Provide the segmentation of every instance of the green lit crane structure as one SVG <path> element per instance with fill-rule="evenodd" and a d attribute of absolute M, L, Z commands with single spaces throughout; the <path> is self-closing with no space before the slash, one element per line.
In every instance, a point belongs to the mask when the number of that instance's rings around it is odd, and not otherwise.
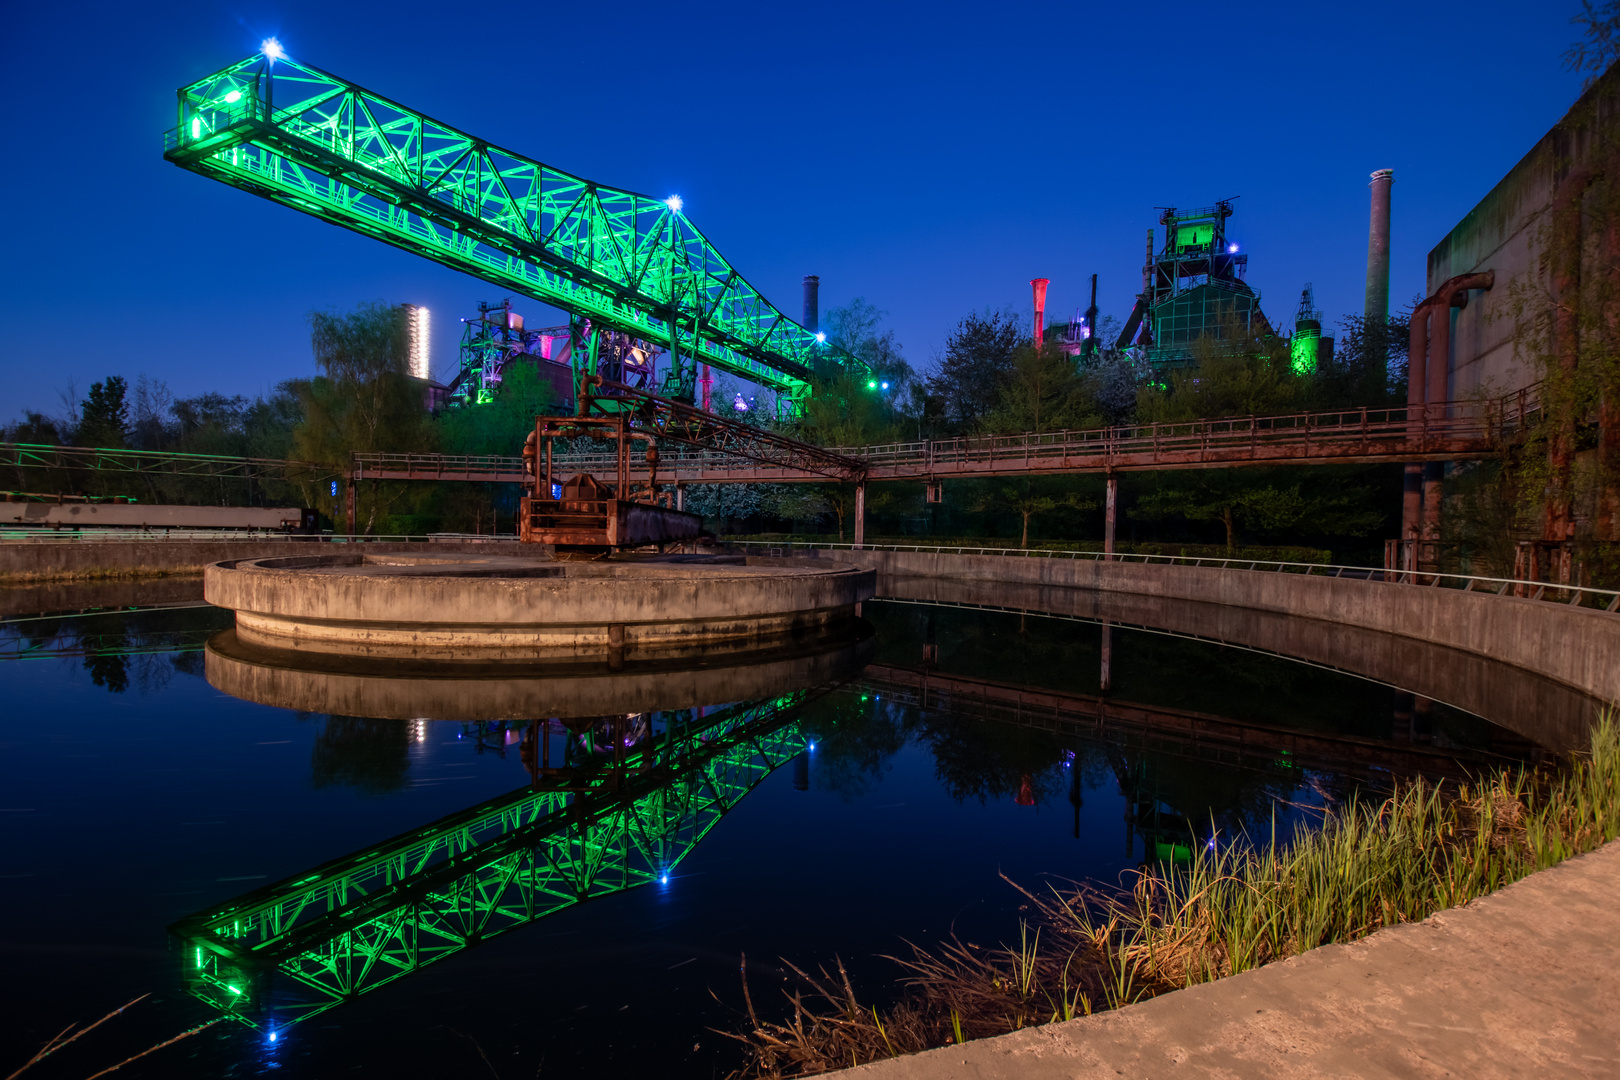
<path fill-rule="evenodd" d="M 338 77 L 287 58 L 272 39 L 263 51 L 179 89 L 176 127 L 166 134 L 164 157 L 175 164 L 562 309 L 573 317 L 575 371 L 594 375 L 599 342 L 604 332 L 650 343 L 668 351 L 665 395 L 692 401 L 699 365 L 705 363 L 777 391 L 785 412 L 795 412 L 810 392 L 811 378 L 823 365 L 865 367 L 771 305 L 684 216 L 680 197 L 661 199 L 597 184 L 482 140 Z"/>
<path fill-rule="evenodd" d="M 550 735 L 524 749 L 535 778 L 532 785 L 187 917 L 170 928 L 181 946 L 187 990 L 235 1019 L 271 1031 L 302 1021 L 494 937 L 585 901 L 668 880 L 669 875 L 727 812 L 777 768 L 807 748 L 794 714 L 824 690 L 803 690 L 708 711 L 686 710 L 570 723 L 561 767 L 539 767 L 549 757 Z"/>

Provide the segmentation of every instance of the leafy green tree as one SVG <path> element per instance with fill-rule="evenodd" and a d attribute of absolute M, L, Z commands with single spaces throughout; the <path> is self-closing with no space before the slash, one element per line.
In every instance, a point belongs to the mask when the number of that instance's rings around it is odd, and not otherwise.
<path fill-rule="evenodd" d="M 1272 532 L 1303 526 L 1316 533 L 1343 536 L 1363 536 L 1383 522 L 1384 513 L 1372 505 L 1370 491 L 1360 486 L 1324 485 L 1321 491 L 1305 492 L 1303 480 L 1290 482 L 1271 471 L 1221 469 L 1156 475 L 1157 485 L 1142 495 L 1134 509 L 1137 516 L 1150 519 L 1178 516 L 1189 521 L 1219 521 L 1224 527 L 1228 551 L 1235 551 L 1240 528 Z"/>
<path fill-rule="evenodd" d="M 1354 315 L 1342 319 L 1332 359 L 1320 362 L 1310 378 L 1306 397 L 1312 407 L 1329 409 L 1404 403 L 1406 396 L 1406 374 L 1410 335 L 1410 310 L 1381 321 Z"/>
<path fill-rule="evenodd" d="M 129 426 L 129 412 L 126 400 L 127 384 L 123 377 L 114 375 L 103 381 L 94 383 L 80 407 L 80 418 L 76 442 L 82 446 L 121 448 L 125 445 L 126 432 Z"/>
<path fill-rule="evenodd" d="M 440 447 L 447 453 L 517 455 L 541 414 L 558 412 L 561 404 L 549 383 L 541 379 L 533 365 L 522 361 L 508 365 L 492 402 L 447 410 L 435 420 Z"/>
<path fill-rule="evenodd" d="M 408 335 L 403 313 L 396 307 L 377 301 L 362 303 L 351 313 L 317 312 L 311 314 L 312 348 L 319 374 L 299 387 L 302 419 L 293 436 L 294 456 L 348 469 L 353 453 L 423 451 L 434 449 L 436 433 L 424 407 L 421 386 L 407 374 Z M 363 497 L 366 514 L 365 531 L 370 532 L 377 515 L 406 494 L 402 484 L 381 485 L 373 480 Z"/>
<path fill-rule="evenodd" d="M 1022 529 L 1020 547 L 1028 548 L 1030 522 L 1035 517 L 1062 508 L 1081 510 L 1094 509 L 1097 503 L 1075 491 L 1055 492 L 1044 490 L 1031 480 L 1025 480 L 1021 486 L 1002 486 L 993 488 L 982 496 L 976 507 L 982 511 L 1008 510 L 1021 516 Z"/>
<path fill-rule="evenodd" d="M 1217 417 L 1273 414 L 1291 411 L 1302 404 L 1307 382 L 1292 370 L 1287 340 L 1251 330 L 1235 319 L 1229 320 L 1220 339 L 1205 334 L 1191 345 L 1192 364 L 1169 372 L 1167 380 L 1147 382 L 1138 393 L 1137 418 L 1141 423 L 1182 421 Z"/>
<path fill-rule="evenodd" d="M 1010 312 L 992 311 L 983 314 L 973 313 L 962 318 L 948 338 L 936 372 L 927 378 L 928 392 L 940 399 L 940 412 L 946 423 L 963 432 L 977 430 L 996 406 L 1004 378 L 1012 366 L 1014 353 L 1026 342 L 1026 330 L 1022 319 Z"/>
<path fill-rule="evenodd" d="M 22 420 L 6 426 L 3 430 L 3 441 L 41 445 L 60 445 L 62 437 L 60 429 L 55 421 L 33 410 L 26 410 Z"/>
<path fill-rule="evenodd" d="M 1003 376 L 996 407 L 985 417 L 984 428 L 996 433 L 1043 432 L 1075 428 L 1104 426 L 1104 417 L 1086 380 L 1080 373 L 1074 359 L 1057 347 L 1048 346 L 1038 349 L 1025 345 L 1014 352 L 1010 367 Z"/>

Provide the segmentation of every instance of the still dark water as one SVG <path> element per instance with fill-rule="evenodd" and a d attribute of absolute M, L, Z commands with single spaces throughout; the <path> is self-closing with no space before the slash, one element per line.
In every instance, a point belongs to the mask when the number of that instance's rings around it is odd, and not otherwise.
<path fill-rule="evenodd" d="M 1359 788 L 1418 773 L 1444 777 L 1541 753 L 1534 741 L 1479 717 L 1349 674 L 1231 646 L 1114 625 L 1107 631 L 1109 691 L 1100 695 L 1105 629 L 1091 622 L 897 600 L 864 605 L 869 630 L 846 681 L 785 701 L 770 731 L 804 747 L 762 778 L 669 870 L 668 879 L 597 897 L 483 942 L 276 1034 L 227 1021 L 119 1071 L 126 1077 L 455 1077 L 722 1076 L 742 1062 L 738 1047 L 712 1029 L 736 1029 L 742 953 L 761 1009 L 782 1012 L 780 957 L 809 967 L 843 957 L 867 1001 L 892 997 L 896 968 L 880 956 L 954 932 L 986 946 L 1017 938 L 1020 897 L 1004 877 L 1034 888 L 1056 878 L 1110 880 L 1145 861 L 1181 858 L 1212 835 L 1291 826 Z M 0 630 L 0 1074 L 11 1071 L 65 1024 L 90 1020 L 144 992 L 153 996 L 27 1075 L 79 1078 L 219 1015 L 182 986 L 186 956 L 167 931 L 179 919 L 530 785 L 526 723 L 426 718 L 384 719 L 252 703 L 214 689 L 204 643 L 232 626 L 229 613 L 196 607 L 7 622 Z M 649 739 L 700 722 L 697 709 L 637 716 Z M 476 679 L 452 696 L 477 712 Z M 701 713 L 712 717 L 737 700 L 717 697 Z"/>

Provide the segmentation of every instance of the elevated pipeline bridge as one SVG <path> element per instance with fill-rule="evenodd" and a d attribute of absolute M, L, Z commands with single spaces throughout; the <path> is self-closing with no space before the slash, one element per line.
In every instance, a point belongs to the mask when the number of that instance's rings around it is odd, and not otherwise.
<path fill-rule="evenodd" d="M 492 144 L 349 81 L 286 57 L 268 49 L 178 89 L 176 126 L 164 136 L 164 158 L 176 165 L 559 308 L 573 316 L 586 372 L 592 375 L 601 330 L 618 330 L 668 349 L 671 391 L 690 401 L 700 362 L 777 390 L 792 411 L 809 396 L 811 376 L 822 367 L 866 370 L 862 363 L 783 314 L 741 275 L 685 216 L 679 197 L 659 198 L 604 186 Z"/>
<path fill-rule="evenodd" d="M 823 449 L 793 442 L 801 457 L 793 460 L 786 451 L 745 452 L 693 438 L 659 454 L 659 477 L 669 483 L 821 482 L 942 479 L 1076 473 L 1112 473 L 1307 464 L 1358 464 L 1478 458 L 1498 453 L 1529 429 L 1540 410 L 1536 396 L 1523 392 L 1485 401 L 1303 412 L 1010 435 L 974 436 L 867 446 Z M 364 479 L 529 482 L 521 457 L 470 457 L 427 454 L 361 454 L 354 457 L 353 476 Z M 606 481 L 616 476 L 617 458 L 613 453 L 559 455 L 553 466 L 558 474 L 588 473 Z"/>
<path fill-rule="evenodd" d="M 669 880 L 668 876 L 731 808 L 807 744 L 793 721 L 797 710 L 826 691 L 813 689 L 698 714 L 697 710 L 652 714 L 633 742 L 618 725 L 593 745 L 588 729 L 569 727 L 562 767 L 548 768 L 551 735 L 536 733 L 545 745 L 525 748 L 535 779 L 532 785 L 202 911 L 174 924 L 188 991 L 231 1017 L 261 1029 L 275 1030 L 319 1014 L 501 934 L 591 899 Z"/>

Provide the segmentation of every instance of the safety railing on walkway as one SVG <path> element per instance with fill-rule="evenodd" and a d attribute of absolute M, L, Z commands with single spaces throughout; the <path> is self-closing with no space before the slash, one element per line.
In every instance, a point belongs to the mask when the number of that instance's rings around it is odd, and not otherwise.
<path fill-rule="evenodd" d="M 430 533 L 425 535 L 381 534 L 290 534 L 279 532 L 257 532 L 246 530 L 185 530 L 151 531 L 116 529 L 42 529 L 0 529 L 0 543 L 35 543 L 164 542 L 181 543 L 262 542 L 313 543 L 398 543 L 421 544 L 448 542 L 518 542 L 515 534 Z"/>
<path fill-rule="evenodd" d="M 1229 557 L 1158 555 L 983 547 L 803 542 L 725 541 L 731 547 L 763 548 L 768 555 L 786 555 L 794 552 L 833 549 L 1150 563 L 1292 574 L 1424 587 L 1442 587 L 1593 608 L 1612 613 L 1620 612 L 1620 591 L 1552 582 L 1449 573 L 1397 570 L 1343 565 Z"/>

